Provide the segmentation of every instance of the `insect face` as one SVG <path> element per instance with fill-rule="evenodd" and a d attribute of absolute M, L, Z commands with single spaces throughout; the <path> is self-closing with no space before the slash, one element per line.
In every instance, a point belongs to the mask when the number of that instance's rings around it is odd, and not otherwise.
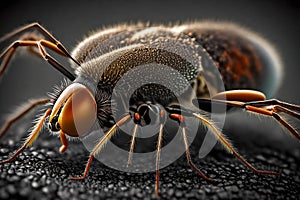
<path fill-rule="evenodd" d="M 97 108 L 94 96 L 87 87 L 81 84 L 77 83 L 72 83 L 61 93 L 59 97 L 56 101 L 52 109 L 52 111 L 49 117 L 49 126 L 48 126 L 51 131 L 61 131 L 66 134 L 72 137 L 77 137 L 85 135 L 92 127 L 96 120 L 97 112 Z"/>
<path fill-rule="evenodd" d="M 159 119 L 164 120 L 166 119 L 160 116 L 160 112 L 163 111 L 163 107 L 158 104 L 152 104 L 154 103 L 144 104 L 146 103 L 139 105 L 135 111 L 133 113 L 133 118 L 135 123 L 140 125 L 142 126 L 159 124 Z"/>

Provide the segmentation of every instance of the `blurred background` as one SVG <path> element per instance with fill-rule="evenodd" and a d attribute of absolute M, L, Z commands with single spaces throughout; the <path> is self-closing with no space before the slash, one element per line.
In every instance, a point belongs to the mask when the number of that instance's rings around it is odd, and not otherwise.
<path fill-rule="evenodd" d="M 283 82 L 277 93 L 276 98 L 293 103 L 300 104 L 300 94 L 299 90 L 300 78 L 300 68 L 299 49 L 300 39 L 299 34 L 300 30 L 298 21 L 300 13 L 299 4 L 296 0 L 292 1 L 269 1 L 265 0 L 239 1 L 229 0 L 225 1 L 209 0 L 204 1 L 200 0 L 144 1 L 132 0 L 126 1 L 116 0 L 97 1 L 93 0 L 79 1 L 47 1 L 31 0 L 23 1 L 11 0 L 9 1 L 1 1 L 0 16 L 0 37 L 18 27 L 33 22 L 38 22 L 46 28 L 70 50 L 81 41 L 85 35 L 104 26 L 108 26 L 120 23 L 134 22 L 138 21 L 156 23 L 173 23 L 208 19 L 213 20 L 234 22 L 256 31 L 269 40 L 278 50 L 282 57 L 284 69 L 284 77 Z M 53 85 L 59 84 L 63 77 L 46 62 L 27 53 L 19 53 L 10 64 L 9 71 L 0 79 L 0 124 L 4 122 L 5 114 L 9 113 L 17 106 L 30 99 L 45 96 L 48 91 L 52 91 Z M 10 44 L 11 40 L 0 44 L 1 50 Z M 58 57 L 63 64 L 68 66 L 66 59 Z M 236 119 L 236 126 L 240 125 Z M 251 129 L 256 128 L 250 125 Z M 244 120 L 249 120 L 246 116 Z"/>

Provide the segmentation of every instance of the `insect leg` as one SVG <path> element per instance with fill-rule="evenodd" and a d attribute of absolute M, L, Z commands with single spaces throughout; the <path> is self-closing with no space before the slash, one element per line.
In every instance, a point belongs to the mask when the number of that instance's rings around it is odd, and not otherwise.
<path fill-rule="evenodd" d="M 60 138 L 62 145 L 59 150 L 60 153 L 62 153 L 66 151 L 68 147 L 68 143 L 65 133 L 62 132 L 62 130 L 60 130 Z"/>
<path fill-rule="evenodd" d="M 275 105 L 286 108 L 291 110 L 300 111 L 300 107 L 299 105 L 291 104 L 286 102 L 280 101 L 276 99 L 268 99 L 270 100 L 258 101 L 252 102 L 248 102 L 243 105 L 246 105 L 244 106 L 249 105 L 257 107 L 273 106 Z"/>
<path fill-rule="evenodd" d="M 80 63 L 76 60 L 75 60 L 61 43 L 61 42 L 57 40 L 54 36 L 41 25 L 40 24 L 35 22 L 36 23 L 32 23 L 19 28 L 12 32 L 7 34 L 1 38 L 0 37 L 0 42 L 2 42 L 8 39 L 24 32 L 28 32 L 31 29 L 37 29 L 41 34 L 45 36 L 52 41 L 52 44 L 56 46 L 55 51 L 63 52 L 63 54 L 62 55 L 69 58 L 75 62 L 76 64 L 80 66 Z"/>
<path fill-rule="evenodd" d="M 94 148 L 90 154 L 89 158 L 84 171 L 83 175 L 80 177 L 70 177 L 70 179 L 75 180 L 83 180 L 85 179 L 87 175 L 91 164 L 93 159 L 98 152 L 99 152 L 109 139 L 113 136 L 116 131 L 118 127 L 125 123 L 126 121 L 130 119 L 130 115 L 127 115 L 120 120 L 113 126 L 110 129 L 101 139 L 100 141 Z"/>
<path fill-rule="evenodd" d="M 300 111 L 300 106 L 298 105 L 292 104 L 285 102 L 280 101 L 276 99 L 266 99 L 265 95 L 261 92 L 254 90 L 230 90 L 228 91 L 218 93 L 212 97 L 212 100 L 216 100 L 225 101 L 225 103 L 231 102 L 240 103 L 241 107 L 245 108 L 244 107 L 249 105 L 257 107 L 261 107 L 266 108 L 276 106 L 277 108 L 285 108 L 291 110 Z M 293 116 L 299 119 L 299 115 L 298 115 Z M 281 111 L 285 112 L 285 110 L 284 109 Z M 202 102 L 201 98 L 199 101 Z M 289 112 L 286 113 L 289 114 Z"/>
<path fill-rule="evenodd" d="M 0 56 L 0 60 L 6 53 L 7 55 L 2 63 L 1 62 L 0 69 L 0 77 L 2 76 L 8 65 L 8 64 L 12 57 L 15 52 L 16 48 L 9 48 L 3 52 Z"/>
<path fill-rule="evenodd" d="M 292 135 L 300 141 L 300 134 L 285 120 L 277 113 L 283 112 L 295 118 L 300 119 L 300 113 L 296 112 L 292 110 L 300 110 L 300 106 L 279 101 L 275 99 L 269 100 L 250 102 L 245 102 L 247 103 L 236 101 L 232 101 L 213 99 L 214 100 L 206 99 L 197 99 L 198 102 L 200 106 L 204 106 L 200 109 L 204 108 L 205 110 L 210 112 L 209 107 L 213 104 L 216 106 L 221 105 L 225 105 L 230 108 L 233 107 L 244 109 L 247 111 L 253 112 L 262 115 L 268 116 L 273 118 L 288 130 L 291 135 Z"/>
<path fill-rule="evenodd" d="M 295 118 L 300 119 L 300 114 L 289 109 L 291 109 L 299 111 L 299 106 L 278 101 L 279 100 L 269 100 L 271 101 L 263 102 L 259 102 L 247 103 L 243 106 L 246 110 L 265 115 L 270 116 L 272 117 L 288 130 L 291 135 L 292 135 L 300 141 L 300 135 L 295 128 L 292 127 L 286 120 L 281 117 L 278 113 L 283 112 Z M 257 106 L 264 106 L 262 107 L 255 107 Z"/>
<path fill-rule="evenodd" d="M 14 115 L 7 120 L 0 130 L 0 138 L 5 134 L 12 124 L 18 120 L 35 107 L 42 104 L 45 104 L 51 100 L 49 98 L 45 98 L 43 99 L 35 100 L 28 103 L 26 106 L 22 107 L 22 110 L 18 110 Z"/>
<path fill-rule="evenodd" d="M 155 190 L 155 194 L 158 200 L 159 198 L 160 200 L 159 193 L 159 171 L 160 157 L 163 135 L 163 123 L 160 123 L 159 133 L 158 138 L 157 146 L 156 161 L 156 179 Z M 160 113 L 161 120 L 163 120 L 165 114 L 164 111 L 161 110 Z"/>
<path fill-rule="evenodd" d="M 270 107 L 267 108 L 268 110 L 272 110 L 276 112 L 276 113 L 283 112 L 295 118 L 300 119 L 300 114 L 298 113 L 283 107 L 276 105 L 275 106 L 271 106 L 270 109 L 268 108 Z"/>
<path fill-rule="evenodd" d="M 253 107 L 257 107 L 277 113 L 283 112 L 295 118 L 300 119 L 300 113 L 294 111 L 300 111 L 300 106 L 298 105 L 288 103 L 280 101 L 276 99 L 272 99 L 270 100 L 260 101 L 252 102 L 248 102 L 243 104 L 242 108 L 246 108 L 250 106 Z"/>
<path fill-rule="evenodd" d="M 131 141 L 129 154 L 127 163 L 127 167 L 131 164 L 132 160 L 132 156 L 135 144 L 135 140 L 138 126 L 138 124 L 135 124 L 133 133 Z"/>
<path fill-rule="evenodd" d="M 188 163 L 192 169 L 193 169 L 200 175 L 201 175 L 204 180 L 212 182 L 213 180 L 214 182 L 214 180 L 208 177 L 201 171 L 200 171 L 199 167 L 198 169 L 194 163 L 193 163 L 191 158 L 189 149 L 187 139 L 185 128 L 183 126 L 182 131 L 182 135 L 184 142 L 185 147 L 186 155 L 188 162 Z"/>
<path fill-rule="evenodd" d="M 188 163 L 192 169 L 196 171 L 204 180 L 212 182 L 214 180 L 208 177 L 198 168 L 196 166 L 193 162 L 191 158 L 190 152 L 189 149 L 188 142 L 185 129 L 184 119 L 183 115 L 177 114 L 170 114 L 170 117 L 175 120 L 176 120 L 183 125 L 182 130 L 182 135 L 185 147 L 185 150 Z"/>
<path fill-rule="evenodd" d="M 10 162 L 13 160 L 29 146 L 33 145 L 32 144 L 37 138 L 39 134 L 45 120 L 50 114 L 51 113 L 51 109 L 48 109 L 38 122 L 33 130 L 30 134 L 28 138 L 26 140 L 22 147 L 13 154 L 9 159 L 1 161 L 0 164 L 2 164 Z"/>
<path fill-rule="evenodd" d="M 261 108 L 250 105 L 246 105 L 245 108 L 247 111 L 251 111 L 260 114 L 273 117 L 276 121 L 277 121 L 283 126 L 289 130 L 289 134 L 290 133 L 300 141 L 300 136 L 298 132 L 287 122 L 278 114 L 276 110 L 269 110 L 265 108 Z"/>
<path fill-rule="evenodd" d="M 245 160 L 233 147 L 229 142 L 221 133 L 215 126 L 214 124 L 204 117 L 198 114 L 194 113 L 193 114 L 193 115 L 206 125 L 209 129 L 210 128 L 215 135 L 224 147 L 237 158 L 249 168 L 256 173 L 261 174 L 280 174 L 277 172 L 260 170 L 257 169 Z"/>
<path fill-rule="evenodd" d="M 65 53 L 63 52 L 59 49 L 56 48 L 55 44 L 46 40 L 42 39 L 38 41 L 24 40 L 16 41 L 10 45 L 7 49 L 2 52 L 0 56 L 1 60 L 4 56 L 5 58 L 1 65 L 0 76 L 1 77 L 5 70 L 16 49 L 21 46 L 34 47 L 38 47 L 40 52 L 40 55 L 49 63 L 55 68 L 63 74 L 72 81 L 75 79 L 75 76 L 59 63 L 52 57 L 47 53 L 45 47 L 46 47 L 55 51 L 61 54 Z"/>

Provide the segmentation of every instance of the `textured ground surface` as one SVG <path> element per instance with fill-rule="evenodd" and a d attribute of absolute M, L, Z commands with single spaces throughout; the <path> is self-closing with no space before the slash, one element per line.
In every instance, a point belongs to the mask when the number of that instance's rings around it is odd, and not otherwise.
<path fill-rule="evenodd" d="M 72 181 L 67 178 L 72 175 L 80 175 L 83 170 L 87 159 L 88 153 L 80 143 L 71 144 L 68 150 L 62 155 L 58 154 L 59 143 L 58 139 L 45 134 L 40 137 L 38 142 L 19 156 L 14 162 L 0 166 L 0 199 L 73 199 L 121 199 L 155 199 L 154 191 L 155 173 L 133 174 L 116 171 L 104 166 L 98 161 L 93 162 L 88 178 L 84 181 Z M 177 162 L 161 170 L 161 183 L 160 192 L 162 199 L 183 199 L 187 198 L 210 199 L 300 199 L 300 166 L 300 153 L 299 148 L 289 152 L 267 147 L 258 146 L 249 150 L 248 146 L 240 149 L 240 153 L 247 156 L 249 162 L 254 163 L 256 168 L 281 171 L 281 175 L 276 176 L 266 175 L 257 175 L 253 173 L 232 156 L 218 147 L 202 160 L 195 158 L 195 163 L 209 176 L 217 180 L 212 184 L 206 182 L 189 168 L 184 157 L 180 158 Z M 10 153 L 20 145 L 19 140 L 10 133 L 1 139 L 0 154 L 1 159 L 7 158 Z"/>

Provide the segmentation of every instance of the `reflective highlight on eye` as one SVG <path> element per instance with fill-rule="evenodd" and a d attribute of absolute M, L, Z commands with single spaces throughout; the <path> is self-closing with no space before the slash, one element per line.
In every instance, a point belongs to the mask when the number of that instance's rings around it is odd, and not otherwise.
<path fill-rule="evenodd" d="M 56 102 L 53 108 L 49 121 L 50 123 L 55 124 L 55 128 L 61 130 L 66 134 L 73 137 L 83 136 L 89 131 L 95 122 L 97 114 L 97 108 L 96 103 L 94 97 L 87 87 L 81 84 L 77 83 L 73 83 L 65 89 Z M 54 120 L 57 119 L 58 122 L 54 123 Z M 53 117 L 57 115 L 59 117 Z"/>

